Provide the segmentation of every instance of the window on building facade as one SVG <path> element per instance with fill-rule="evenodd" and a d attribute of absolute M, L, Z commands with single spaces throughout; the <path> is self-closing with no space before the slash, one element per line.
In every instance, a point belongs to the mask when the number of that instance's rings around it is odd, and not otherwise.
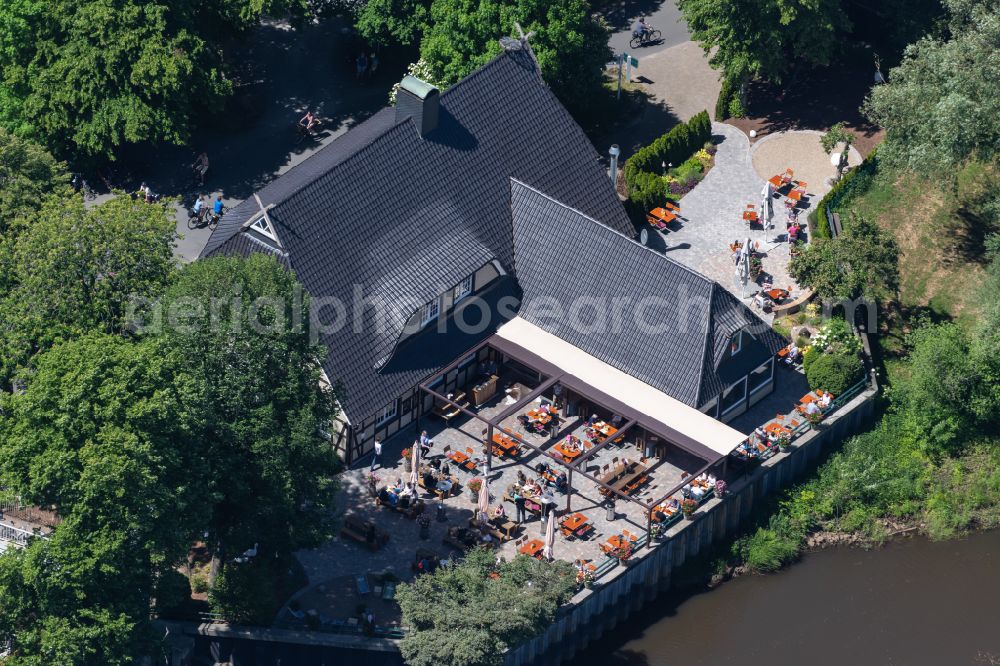
<path fill-rule="evenodd" d="M 421 314 L 421 327 L 433 321 L 439 316 L 440 310 L 440 301 L 436 299 L 426 305 L 425 305 Z"/>
<path fill-rule="evenodd" d="M 748 390 L 751 394 L 764 387 L 772 380 L 773 357 L 753 371 L 748 378 Z"/>
<path fill-rule="evenodd" d="M 735 356 L 741 350 L 742 342 L 742 331 L 738 331 L 731 339 L 731 356 Z"/>
<path fill-rule="evenodd" d="M 266 216 L 263 215 L 249 226 L 251 229 L 265 237 L 276 242 L 277 240 L 276 236 Z"/>
<path fill-rule="evenodd" d="M 454 288 L 453 296 L 453 301 L 455 304 L 473 292 L 473 276 L 469 276 L 460 283 L 459 285 Z"/>
<path fill-rule="evenodd" d="M 393 418 L 397 415 L 398 409 L 398 400 L 394 400 L 390 403 L 381 409 L 376 418 L 376 425 L 380 425 Z"/>
<path fill-rule="evenodd" d="M 721 402 L 720 411 L 723 414 L 736 407 L 746 398 L 746 380 L 744 378 L 727 389 L 723 394 Z"/>

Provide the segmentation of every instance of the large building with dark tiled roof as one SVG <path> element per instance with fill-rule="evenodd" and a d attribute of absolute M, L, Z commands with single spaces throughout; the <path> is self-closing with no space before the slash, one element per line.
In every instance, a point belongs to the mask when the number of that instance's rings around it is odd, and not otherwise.
<path fill-rule="evenodd" d="M 635 232 L 590 141 L 541 79 L 528 50 L 507 51 L 443 93 L 411 76 L 403 81 L 396 104 L 355 127 L 224 215 L 201 256 L 268 252 L 292 270 L 312 296 L 322 324 L 318 338 L 329 350 L 323 370 L 344 385 L 343 416 L 350 425 L 342 449 L 350 461 L 370 450 L 373 440 L 391 436 L 434 405 L 418 388 L 423 381 L 490 336 L 506 321 L 518 315 L 688 406 L 723 418 L 735 415 L 755 387 L 760 394 L 773 382 L 773 354 L 784 342 L 724 288 L 632 240 Z M 445 376 L 443 391 L 463 386 L 473 377 L 475 356 Z M 624 325 L 602 329 L 596 313 L 626 299 Z M 563 315 L 545 310 L 554 300 Z"/>

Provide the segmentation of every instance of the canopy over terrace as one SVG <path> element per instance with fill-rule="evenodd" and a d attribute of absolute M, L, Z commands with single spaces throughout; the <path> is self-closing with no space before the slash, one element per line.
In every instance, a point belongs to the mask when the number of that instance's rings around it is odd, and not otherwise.
<path fill-rule="evenodd" d="M 692 478 L 720 464 L 746 437 L 740 432 L 640 381 L 523 319 L 516 318 L 500 328 L 497 333 L 462 355 L 439 374 L 446 374 L 462 360 L 476 354 L 486 346 L 538 373 L 540 384 L 492 419 L 477 413 L 439 393 L 430 386 L 433 377 L 421 384 L 420 390 L 486 424 L 486 441 L 490 441 L 504 419 L 520 410 L 557 384 L 623 416 L 626 420 L 617 431 L 618 437 L 610 437 L 575 460 L 568 461 L 506 428 L 506 433 L 524 447 L 554 461 L 568 470 L 570 491 L 567 495 L 567 512 L 573 489 L 574 474 L 584 477 L 607 491 L 608 496 L 616 496 L 642 507 L 646 514 L 647 540 L 650 529 L 652 510 L 685 486 L 689 480 L 683 478 L 659 498 L 649 502 L 644 502 L 609 485 L 585 470 L 584 462 L 633 428 L 641 428 L 701 461 Z M 491 469 L 492 447 L 486 445 L 486 470 Z M 658 468 L 658 462 L 649 471 Z"/>
<path fill-rule="evenodd" d="M 606 406 L 618 408 L 625 417 L 639 422 L 650 430 L 659 431 L 674 443 L 709 462 L 714 462 L 727 455 L 746 439 L 745 435 L 725 424 L 625 373 L 520 317 L 515 317 L 501 327 L 489 341 L 490 345 L 515 357 L 534 356 L 545 364 L 558 369 L 563 384 L 584 393 L 596 391 L 611 399 L 612 404 Z M 557 374 L 551 368 L 547 374 Z"/>

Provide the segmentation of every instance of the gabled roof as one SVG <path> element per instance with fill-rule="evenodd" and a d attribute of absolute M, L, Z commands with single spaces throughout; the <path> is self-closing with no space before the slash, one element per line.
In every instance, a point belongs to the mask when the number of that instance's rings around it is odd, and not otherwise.
<path fill-rule="evenodd" d="M 513 262 L 510 213 L 510 177 L 530 183 L 625 234 L 634 230 L 615 194 L 598 155 L 582 131 L 542 81 L 534 63 L 526 50 L 503 54 L 440 95 L 439 126 L 422 138 L 411 119 L 397 120 L 394 109 L 385 109 L 339 138 L 258 192 L 283 248 L 273 254 L 285 259 L 313 298 L 336 298 L 352 313 L 356 286 L 364 297 L 360 329 L 352 324 L 319 338 L 331 350 L 324 365 L 327 375 L 345 381 L 347 393 L 343 406 L 352 420 L 366 417 L 382 407 L 384 401 L 410 387 L 437 369 L 428 358 L 417 362 L 385 361 L 399 340 L 408 313 L 454 285 L 494 257 L 509 272 Z M 258 249 L 242 237 L 254 233 L 241 228 L 260 208 L 252 198 L 226 213 L 201 256 Z"/>
<path fill-rule="evenodd" d="M 515 274 L 524 294 L 519 316 L 580 349 L 688 405 L 697 408 L 714 397 L 731 383 L 729 366 L 743 358 L 760 358 L 759 365 L 786 343 L 731 293 L 710 279 L 602 224 L 589 216 L 515 179 L 511 185 Z M 742 352 L 729 360 L 729 345 L 735 332 L 748 328 L 755 338 L 744 340 Z"/>

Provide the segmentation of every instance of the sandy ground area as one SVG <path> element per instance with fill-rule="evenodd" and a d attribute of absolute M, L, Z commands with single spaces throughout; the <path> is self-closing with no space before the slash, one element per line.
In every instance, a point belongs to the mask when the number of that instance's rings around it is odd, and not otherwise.
<path fill-rule="evenodd" d="M 827 180 L 835 176 L 836 170 L 831 163 L 829 155 L 824 152 L 820 144 L 821 132 L 810 130 L 799 130 L 768 135 L 759 139 L 751 148 L 752 165 L 758 176 L 765 181 L 774 175 L 782 173 L 788 168 L 793 169 L 795 181 L 804 181 L 807 185 L 806 190 L 810 198 L 817 200 L 826 194 L 830 188 Z M 852 147 L 849 156 L 849 164 L 854 167 L 861 163 L 862 158 L 858 151 Z"/>

